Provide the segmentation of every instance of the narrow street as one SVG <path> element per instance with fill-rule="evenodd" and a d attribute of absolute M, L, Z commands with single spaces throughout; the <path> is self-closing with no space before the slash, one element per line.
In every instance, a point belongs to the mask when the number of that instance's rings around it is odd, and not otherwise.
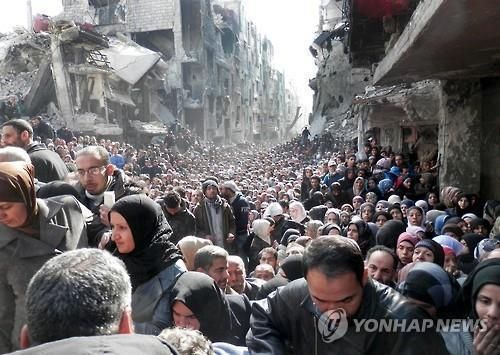
<path fill-rule="evenodd" d="M 405 354 L 500 355 L 500 51 L 500 7 L 490 1 L 452 0 L 88 0 L 30 0 L 12 3 L 0 17 L 0 354 L 182 354 L 284 354 Z"/>

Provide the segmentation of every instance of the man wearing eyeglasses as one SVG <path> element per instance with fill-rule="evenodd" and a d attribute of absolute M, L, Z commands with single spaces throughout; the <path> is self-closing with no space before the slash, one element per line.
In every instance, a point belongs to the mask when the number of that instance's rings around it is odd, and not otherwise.
<path fill-rule="evenodd" d="M 93 219 L 87 226 L 87 232 L 90 246 L 98 246 L 104 233 L 110 230 L 108 217 L 109 207 L 104 206 L 104 191 L 114 191 L 116 201 L 125 196 L 142 192 L 141 189 L 134 185 L 122 170 L 116 168 L 110 161 L 108 150 L 100 146 L 88 146 L 77 152 L 75 164 L 76 163 L 79 180 L 75 187 L 81 196 L 80 200 L 93 214 Z"/>

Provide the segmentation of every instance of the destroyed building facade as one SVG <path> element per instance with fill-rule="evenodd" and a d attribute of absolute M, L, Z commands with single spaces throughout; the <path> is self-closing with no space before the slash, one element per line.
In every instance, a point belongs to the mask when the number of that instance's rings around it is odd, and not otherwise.
<path fill-rule="evenodd" d="M 273 67 L 273 44 L 260 34 L 254 24 L 246 18 L 242 0 L 62 0 L 64 11 L 53 20 L 46 33 L 32 35 L 50 39 L 46 60 L 41 61 L 32 86 L 24 99 L 28 115 L 47 111 L 58 117 L 60 125 L 64 124 L 76 131 L 107 136 L 122 136 L 131 140 L 163 134 L 170 123 L 178 122 L 188 127 L 204 140 L 211 140 L 217 143 L 235 143 L 286 139 L 298 110 L 298 97 L 286 82 L 284 74 Z"/>
<path fill-rule="evenodd" d="M 378 0 L 374 1 L 352 0 L 323 0 L 321 14 L 325 15 L 334 8 L 341 9 L 332 21 L 322 18 L 321 23 L 334 40 L 321 45 L 320 50 L 335 58 L 331 61 L 338 67 L 347 61 L 345 77 L 353 78 L 354 73 L 363 73 L 364 83 L 351 91 L 349 114 L 351 125 L 357 128 L 356 139 L 359 149 L 368 137 L 375 137 L 381 145 L 392 145 L 393 150 L 406 152 L 415 151 L 421 161 L 437 160 L 440 165 L 440 186 L 453 185 L 471 193 L 479 193 L 490 198 L 500 199 L 500 151 L 497 137 L 500 130 L 499 108 L 500 88 L 498 57 L 500 53 L 500 34 L 493 28 L 500 18 L 499 10 L 493 3 L 471 2 L 459 2 L 451 0 Z M 329 75 L 331 69 L 325 71 L 320 68 L 316 80 L 317 92 L 326 91 L 315 113 L 316 118 L 322 116 L 321 107 L 337 105 L 329 94 L 344 87 L 345 83 L 323 85 L 320 77 Z M 335 27 L 344 22 L 348 30 L 343 38 L 335 34 Z M 318 64 L 326 61 L 313 51 L 319 57 Z M 361 81 L 350 79 L 355 85 Z"/>

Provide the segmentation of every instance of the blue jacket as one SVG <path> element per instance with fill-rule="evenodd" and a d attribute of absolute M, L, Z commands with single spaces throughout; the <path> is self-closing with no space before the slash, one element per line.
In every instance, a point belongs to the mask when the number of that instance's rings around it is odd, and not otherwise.
<path fill-rule="evenodd" d="M 170 291 L 179 275 L 187 271 L 185 264 L 182 260 L 178 260 L 176 263 L 168 267 L 147 282 L 137 287 L 132 296 L 132 316 L 134 323 L 135 332 L 139 334 L 148 334 L 157 335 L 164 329 L 173 325 L 172 318 L 170 300 Z"/>

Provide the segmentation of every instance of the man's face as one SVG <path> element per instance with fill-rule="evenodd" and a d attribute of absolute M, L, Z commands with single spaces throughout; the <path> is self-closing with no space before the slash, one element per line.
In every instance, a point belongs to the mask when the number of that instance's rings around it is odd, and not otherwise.
<path fill-rule="evenodd" d="M 25 145 L 21 138 L 21 134 L 17 132 L 17 131 L 14 127 L 10 126 L 4 126 L 3 128 L 2 126 L 1 139 L 1 145 L 2 147 L 9 146 L 24 147 Z"/>
<path fill-rule="evenodd" d="M 227 286 L 229 277 L 228 270 L 228 263 L 226 258 L 218 257 L 213 260 L 213 262 L 211 266 L 206 272 L 211 278 L 215 280 L 219 287 L 223 290 L 225 290 Z"/>
<path fill-rule="evenodd" d="M 75 162 L 76 164 L 80 182 L 85 189 L 91 194 L 96 195 L 100 194 L 105 191 L 108 179 L 106 172 L 106 168 L 96 157 L 89 155 L 83 155 L 78 157 Z"/>
<path fill-rule="evenodd" d="M 221 187 L 220 189 L 220 193 L 221 197 L 226 198 L 226 199 L 229 198 L 229 191 L 230 193 L 229 189 L 225 188 L 226 187 Z"/>
<path fill-rule="evenodd" d="M 40 124 L 40 120 L 37 118 L 33 118 L 30 122 L 32 126 L 32 127 L 36 128 Z"/>
<path fill-rule="evenodd" d="M 262 255 L 259 261 L 260 264 L 267 264 L 272 266 L 274 270 L 275 268 L 276 270 L 276 265 L 277 261 L 273 254 L 269 253 L 262 253 Z"/>
<path fill-rule="evenodd" d="M 382 251 L 374 251 L 370 256 L 366 263 L 367 271 L 369 277 L 381 283 L 388 285 L 393 281 L 395 272 L 393 268 L 394 262 L 392 256 L 386 252 Z"/>
<path fill-rule="evenodd" d="M 243 269 L 239 263 L 230 261 L 228 264 L 228 269 L 229 279 L 228 277 L 229 286 L 238 293 L 243 293 L 245 284 L 245 270 Z"/>
<path fill-rule="evenodd" d="M 311 179 L 311 184 L 312 188 L 317 189 L 315 188 L 319 187 L 319 180 L 315 178 L 313 179 Z"/>
<path fill-rule="evenodd" d="M 205 196 L 209 199 L 214 199 L 216 198 L 218 194 L 218 190 L 217 187 L 213 186 L 208 186 L 205 192 Z"/>
<path fill-rule="evenodd" d="M 363 285 L 358 281 L 354 272 L 348 272 L 329 278 L 317 268 L 313 268 L 307 272 L 306 278 L 310 295 L 315 305 L 321 313 L 331 310 L 342 308 L 345 310 L 348 316 L 353 316 L 358 310 L 360 306 L 363 294 Z"/>

